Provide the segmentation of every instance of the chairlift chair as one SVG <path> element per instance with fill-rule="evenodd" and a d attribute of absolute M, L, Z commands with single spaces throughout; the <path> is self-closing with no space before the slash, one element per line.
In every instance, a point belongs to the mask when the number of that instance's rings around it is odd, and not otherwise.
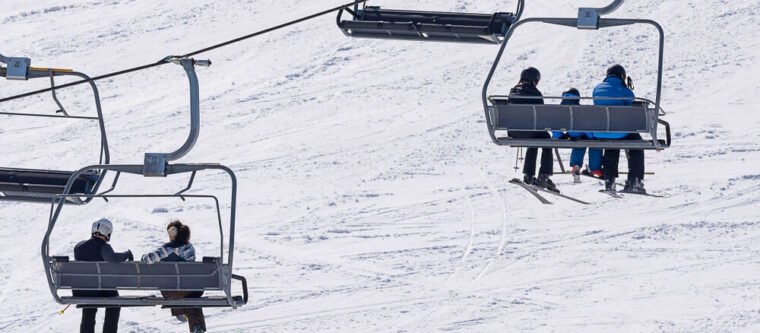
<path fill-rule="evenodd" d="M 624 0 L 615 0 L 612 4 L 604 8 L 580 8 L 578 18 L 530 18 L 522 20 L 512 25 L 507 33 L 485 82 L 482 92 L 482 98 L 488 131 L 494 143 L 514 147 L 580 148 L 585 147 L 615 149 L 648 149 L 661 150 L 671 146 L 670 124 L 658 117 L 665 115 L 661 107 L 664 43 L 664 33 L 662 28 L 656 21 L 643 19 L 609 19 L 600 17 L 619 7 Z M 591 30 L 637 24 L 653 25 L 659 33 L 659 52 L 656 97 L 654 101 L 643 98 L 635 98 L 631 106 L 577 105 L 563 105 L 553 104 L 539 105 L 511 104 L 508 96 L 488 96 L 488 90 L 491 80 L 511 37 L 517 28 L 528 23 L 541 23 Z M 589 132 L 641 133 L 650 135 L 651 139 L 627 140 L 518 139 L 499 135 L 507 131 L 566 131 Z M 658 138 L 658 125 L 665 125 L 665 140 Z M 580 100 L 597 99 L 623 99 L 630 100 L 630 98 L 613 98 L 587 97 Z M 563 97 L 534 97 L 534 99 L 557 100 Z M 520 99 L 532 98 L 520 95 Z"/>
<path fill-rule="evenodd" d="M 337 25 L 349 37 L 392 39 L 489 44 L 499 44 L 511 25 L 518 20 L 522 10 L 524 0 L 520 0 L 516 13 L 499 12 L 491 14 L 478 14 L 447 12 L 438 12 L 383 9 L 378 6 L 363 6 L 360 10 L 358 3 L 353 10 L 347 8 L 338 12 Z M 351 20 L 343 20 L 342 16 L 345 11 L 351 16 Z"/>
<path fill-rule="evenodd" d="M 182 307 L 236 307 L 246 304 L 248 299 L 247 283 L 244 277 L 232 274 L 234 247 L 237 183 L 234 173 L 228 167 L 217 164 L 172 164 L 168 162 L 181 158 L 193 148 L 199 134 L 200 120 L 198 80 L 194 69 L 195 65 L 209 66 L 211 62 L 170 57 L 166 60 L 182 65 L 190 81 L 191 121 L 190 134 L 182 147 L 171 153 L 146 153 L 144 163 L 132 165 L 92 165 L 74 172 L 68 180 L 62 193 L 55 196 L 51 212 L 48 228 L 42 243 L 41 254 L 50 291 L 57 302 L 63 304 L 75 304 L 80 307 L 120 307 L 143 306 Z M 204 257 L 201 262 L 162 262 L 151 264 L 136 262 L 113 263 L 72 261 L 68 256 L 51 256 L 49 246 L 50 237 L 68 197 L 80 195 L 71 193 L 77 178 L 90 172 L 116 172 L 111 189 L 95 194 L 86 194 L 87 199 L 106 198 L 205 198 L 215 201 L 221 242 L 219 257 Z M 206 170 L 221 170 L 230 177 L 231 185 L 228 245 L 226 263 L 224 259 L 224 243 L 223 226 L 218 199 L 211 195 L 184 194 L 192 188 L 197 172 Z M 141 175 L 147 177 L 162 177 L 190 173 L 187 187 L 173 194 L 110 194 L 116 187 L 119 177 L 123 173 Z M 61 290 L 89 290 L 96 291 L 129 290 L 145 293 L 138 296 L 99 297 L 64 296 L 58 295 Z M 223 296 L 206 296 L 198 298 L 168 299 L 155 294 L 157 290 L 172 291 L 220 291 Z M 242 282 L 243 295 L 232 295 L 232 279 Z"/>
<path fill-rule="evenodd" d="M 98 121 L 100 132 L 100 163 L 108 165 L 110 161 L 110 156 L 98 88 L 93 80 L 89 82 L 94 97 L 97 117 L 85 116 L 74 116 L 69 114 L 57 98 L 54 78 L 61 76 L 75 76 L 84 79 L 90 79 L 87 75 L 67 69 L 42 68 L 30 67 L 30 58 L 6 57 L 0 54 L 0 63 L 4 63 L 8 67 L 0 67 L 0 77 L 4 77 L 8 80 L 26 80 L 38 78 L 49 78 L 52 89 L 53 100 L 58 107 L 57 114 L 40 114 L 9 112 L 0 112 L 0 115 L 55 118 Z M 61 194 L 68 180 L 75 172 L 68 171 L 37 169 L 28 169 L 12 167 L 0 167 L 0 201 L 12 201 L 50 203 L 56 195 Z M 97 171 L 83 173 L 76 178 L 71 189 L 71 194 L 76 194 L 66 198 L 65 202 L 71 204 L 86 204 L 91 200 L 82 195 L 96 193 L 105 175 Z"/>

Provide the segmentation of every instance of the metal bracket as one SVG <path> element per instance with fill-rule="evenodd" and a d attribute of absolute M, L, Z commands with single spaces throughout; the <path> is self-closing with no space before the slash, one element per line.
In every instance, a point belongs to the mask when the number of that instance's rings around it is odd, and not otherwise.
<path fill-rule="evenodd" d="M 28 73 L 31 62 L 31 58 L 15 57 L 11 57 L 7 58 L 3 57 L 6 61 L 7 66 L 6 79 L 11 80 L 28 80 Z"/>
<path fill-rule="evenodd" d="M 577 28 L 580 29 L 593 29 L 595 30 L 599 28 L 599 20 L 601 15 L 605 15 L 613 12 L 621 6 L 624 0 L 614 0 L 611 4 L 605 7 L 601 8 L 579 8 Z"/>
<path fill-rule="evenodd" d="M 598 29 L 599 13 L 598 8 L 580 8 L 578 15 L 578 23 L 577 25 L 578 29 Z"/>

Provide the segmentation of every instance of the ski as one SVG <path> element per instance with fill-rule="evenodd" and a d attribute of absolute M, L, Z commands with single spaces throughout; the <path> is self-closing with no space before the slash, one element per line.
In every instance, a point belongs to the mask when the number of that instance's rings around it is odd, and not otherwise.
<path fill-rule="evenodd" d="M 590 203 L 559 193 L 542 188 L 540 187 L 532 186 L 535 190 L 555 195 L 565 199 L 573 201 L 582 204 L 586 205 L 590 205 Z"/>
<path fill-rule="evenodd" d="M 645 193 L 638 193 L 619 191 L 613 191 L 599 190 L 600 193 L 604 193 L 616 198 L 623 198 L 626 194 L 645 196 L 657 198 L 668 198 L 666 197 L 668 196 Z"/>
<path fill-rule="evenodd" d="M 617 191 L 611 191 L 603 190 L 599 190 L 600 193 L 604 193 L 609 195 L 615 198 L 623 198 L 623 196 L 619 195 Z"/>
<path fill-rule="evenodd" d="M 618 191 L 619 194 L 629 194 L 636 195 L 653 197 L 658 198 L 667 198 L 667 196 L 654 194 L 646 193 L 638 193 L 630 192 Z"/>
<path fill-rule="evenodd" d="M 538 193 L 538 191 L 533 187 L 524 183 L 515 177 L 514 179 L 510 180 L 509 183 L 517 185 L 521 187 L 530 193 L 534 196 L 543 204 L 551 204 L 553 203 L 549 201 Z"/>
<path fill-rule="evenodd" d="M 581 173 L 582 176 L 584 176 L 598 180 L 603 182 L 605 181 L 604 178 L 596 176 L 592 174 L 587 170 L 583 170 Z M 624 187 L 625 185 L 621 183 L 615 183 L 619 186 Z"/>
<path fill-rule="evenodd" d="M 542 203 L 547 204 L 553 204 L 538 193 L 538 191 L 550 194 L 572 201 L 585 205 L 589 205 L 590 203 L 562 194 L 532 185 L 528 185 L 516 178 L 515 178 L 511 180 L 510 179 L 510 183 L 518 185 L 524 188 L 530 192 L 539 199 Z"/>

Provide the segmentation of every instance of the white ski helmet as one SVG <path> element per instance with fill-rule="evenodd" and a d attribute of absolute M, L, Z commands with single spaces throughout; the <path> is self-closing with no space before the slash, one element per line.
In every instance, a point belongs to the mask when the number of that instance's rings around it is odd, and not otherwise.
<path fill-rule="evenodd" d="M 94 234 L 98 234 L 105 237 L 107 241 L 111 239 L 110 238 L 113 228 L 111 221 L 105 218 L 100 219 L 100 220 L 93 222 L 91 232 Z"/>

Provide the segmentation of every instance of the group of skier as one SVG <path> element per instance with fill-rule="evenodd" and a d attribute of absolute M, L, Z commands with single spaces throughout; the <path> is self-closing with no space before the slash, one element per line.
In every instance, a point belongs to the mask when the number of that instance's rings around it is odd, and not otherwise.
<path fill-rule="evenodd" d="M 594 105 L 632 105 L 635 97 L 631 80 L 627 76 L 624 66 L 616 64 L 607 69 L 605 79 L 593 89 Z M 538 148 L 528 148 L 525 154 L 523 167 L 524 183 L 560 193 L 550 178 L 553 174 L 553 148 L 544 147 L 541 153 L 541 164 L 536 178 L 536 167 L 538 155 Z M 619 175 L 618 169 L 620 149 L 588 149 L 589 159 L 589 175 L 605 180 L 605 191 L 616 192 L 616 179 Z M 583 139 L 626 140 L 642 140 L 641 136 L 637 133 L 587 132 L 552 132 L 551 136 L 547 131 L 509 131 L 508 136 L 520 139 L 549 139 L 553 137 L 559 139 L 569 138 L 571 140 Z M 522 70 L 519 83 L 510 90 L 509 104 L 544 104 L 543 96 L 537 87 L 541 79 L 540 71 L 532 66 Z M 646 194 L 643 182 L 645 171 L 644 151 L 639 149 L 629 149 L 628 154 L 628 165 L 629 171 L 623 192 Z M 570 165 L 575 178 L 579 179 L 586 151 L 586 148 L 575 148 L 571 154 Z M 561 105 L 580 105 L 581 94 L 575 87 L 563 92 Z"/>
<path fill-rule="evenodd" d="M 91 238 L 77 244 L 74 249 L 75 261 L 93 261 L 122 262 L 135 260 L 131 250 L 120 253 L 114 252 L 109 243 L 113 229 L 111 221 L 107 219 L 101 219 L 92 223 Z M 155 250 L 142 256 L 141 262 L 151 264 L 159 262 L 195 261 L 195 251 L 190 241 L 190 228 L 179 221 L 173 221 L 166 226 L 169 242 Z M 202 308 L 172 308 L 171 312 L 179 321 L 187 322 L 191 333 L 204 333 L 206 329 Z M 120 307 L 106 307 L 105 312 L 105 318 L 102 333 L 117 333 L 120 313 Z M 80 333 L 94 333 L 97 308 L 84 306 L 82 310 L 82 319 L 80 325 Z M 118 291 L 73 290 L 72 295 L 78 297 L 119 297 Z M 160 291 L 165 298 L 174 299 L 201 297 L 204 291 Z"/>

